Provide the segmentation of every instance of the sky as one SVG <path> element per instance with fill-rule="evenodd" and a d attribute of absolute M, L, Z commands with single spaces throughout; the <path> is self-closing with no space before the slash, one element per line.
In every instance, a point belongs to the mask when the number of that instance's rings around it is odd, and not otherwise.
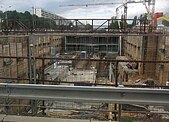
<path fill-rule="evenodd" d="M 114 3 L 119 2 L 123 3 L 126 0 L 0 0 L 1 8 L 2 11 L 9 10 L 16 10 L 20 12 L 22 12 L 27 11 L 32 12 L 32 7 L 43 8 L 53 13 L 57 14 L 66 18 L 72 19 L 76 18 L 81 19 L 81 18 L 85 19 L 88 18 L 92 19 L 90 18 L 102 19 L 100 18 L 106 19 L 110 19 L 111 17 L 116 15 L 115 13 L 116 8 L 121 5 L 112 5 L 92 6 L 87 6 L 89 7 L 84 6 L 68 7 L 70 6 L 64 7 L 60 7 L 60 5 L 77 4 L 99 3 L 106 2 Z M 138 16 L 139 16 L 143 13 L 146 13 L 146 10 L 144 5 L 142 4 L 128 4 L 128 17 L 129 19 L 132 18 L 137 15 Z M 162 12 L 167 13 L 165 12 L 169 11 L 169 0 L 156 0 L 156 6 L 155 11 L 158 12 Z M 121 14 L 123 9 L 122 8 L 119 12 L 119 16 Z"/>

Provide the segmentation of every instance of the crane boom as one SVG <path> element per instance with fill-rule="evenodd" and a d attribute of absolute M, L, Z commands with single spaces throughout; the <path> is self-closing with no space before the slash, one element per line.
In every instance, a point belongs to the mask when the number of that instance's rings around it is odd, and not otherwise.
<path fill-rule="evenodd" d="M 74 7 L 72 6 L 87 6 L 85 7 L 91 6 L 104 5 L 108 5 L 123 4 L 121 5 L 120 6 L 116 8 L 116 16 L 117 18 L 117 14 L 120 8 L 123 7 L 124 7 L 124 17 L 125 15 L 124 19 L 128 18 L 127 17 L 127 4 L 134 3 L 143 3 L 143 6 L 144 4 L 148 14 L 148 20 L 151 21 L 153 20 L 155 9 L 155 0 L 125 0 L 125 2 L 113 2 L 115 3 L 111 2 L 98 3 L 82 4 L 72 4 L 64 5 L 60 5 L 60 7 L 65 7 L 70 6 Z M 146 4 L 146 3 L 148 2 L 148 8 Z"/>
<path fill-rule="evenodd" d="M 116 2 L 112 3 L 114 2 L 110 2 L 96 3 L 82 4 L 73 4 L 61 5 L 58 7 L 64 7 L 73 6 L 71 7 L 76 6 L 86 6 L 86 7 L 90 6 L 94 6 L 97 5 L 95 6 L 100 5 L 110 5 L 119 4 L 123 4 L 123 5 L 127 3 L 141 3 L 145 1 L 148 1 L 146 0 L 142 0 L 138 1 L 132 0 L 130 0 L 124 3 L 122 2 Z"/>
<path fill-rule="evenodd" d="M 98 3 L 84 4 L 74 4 L 62 5 L 58 6 L 61 7 L 74 6 L 87 6 L 85 7 L 89 6 L 102 5 L 108 5 L 121 4 L 121 3 L 116 2 L 118 3 L 113 3 L 107 2 L 109 3 Z"/>
<path fill-rule="evenodd" d="M 120 8 L 124 7 L 124 11 L 125 19 L 127 18 L 127 4 L 136 3 L 143 3 L 146 7 L 146 2 L 148 2 L 148 0 L 139 0 L 141 1 L 129 0 L 130 1 L 125 0 L 127 1 L 121 5 L 120 6 L 116 8 L 116 17 L 118 17 L 118 12 Z M 147 9 L 148 9 L 148 8 L 147 7 Z M 148 10 L 147 11 L 148 13 Z"/>

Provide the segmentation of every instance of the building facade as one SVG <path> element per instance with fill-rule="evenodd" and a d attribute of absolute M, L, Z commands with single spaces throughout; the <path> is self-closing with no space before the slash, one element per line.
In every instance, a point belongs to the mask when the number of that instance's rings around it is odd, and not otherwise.
<path fill-rule="evenodd" d="M 94 37 L 86 36 L 82 37 L 74 36 L 67 36 L 65 39 L 65 51 L 86 51 L 88 55 L 97 54 L 101 57 L 107 56 L 108 54 L 112 53 L 116 55 L 118 54 L 119 50 L 119 37 Z M 89 55 L 88 57 L 90 57 Z"/>
<path fill-rule="evenodd" d="M 41 17 L 49 19 L 55 20 L 56 24 L 59 25 L 67 25 L 71 23 L 72 22 L 63 17 L 50 12 L 44 9 L 40 8 L 33 8 L 33 14 L 39 16 L 37 17 Z"/>

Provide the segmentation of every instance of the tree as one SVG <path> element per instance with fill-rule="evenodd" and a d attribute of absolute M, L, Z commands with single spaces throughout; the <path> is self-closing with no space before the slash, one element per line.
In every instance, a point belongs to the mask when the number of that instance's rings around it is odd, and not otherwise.
<path fill-rule="evenodd" d="M 24 13 L 20 12 L 17 12 L 16 10 L 14 11 L 9 11 L 2 13 L 4 12 L 0 11 L 0 17 L 3 18 L 5 21 L 2 22 L 3 28 L 8 29 L 6 28 L 15 29 L 28 29 L 30 30 L 34 28 L 35 29 L 52 29 L 56 28 L 56 22 L 54 20 L 50 19 L 48 19 L 36 16 L 37 15 L 31 15 L 30 12 L 26 11 Z M 5 17 L 7 16 L 7 20 L 4 19 L 6 19 Z"/>
<path fill-rule="evenodd" d="M 132 23 L 132 27 L 135 26 L 136 26 L 137 22 L 137 16 L 135 16 Z"/>
<path fill-rule="evenodd" d="M 110 29 L 119 29 L 118 21 L 116 20 L 112 20 L 111 24 L 110 25 Z"/>
<path fill-rule="evenodd" d="M 85 26 L 87 30 L 91 30 L 92 29 L 92 25 L 88 24 L 85 25 L 87 26 Z"/>
<path fill-rule="evenodd" d="M 165 20 L 163 20 L 162 23 L 164 25 L 168 27 L 169 27 L 169 22 Z"/>
<path fill-rule="evenodd" d="M 142 15 L 141 13 L 140 17 L 140 25 L 148 24 L 148 14 L 146 13 Z"/>
<path fill-rule="evenodd" d="M 125 15 L 122 15 L 121 17 L 120 28 L 122 29 L 126 29 L 128 25 L 127 21 L 126 20 Z"/>

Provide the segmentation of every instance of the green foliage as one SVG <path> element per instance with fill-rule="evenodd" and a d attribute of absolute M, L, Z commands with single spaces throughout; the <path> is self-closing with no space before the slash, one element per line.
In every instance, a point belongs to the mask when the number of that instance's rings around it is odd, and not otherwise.
<path fill-rule="evenodd" d="M 87 26 L 85 26 L 87 30 L 88 30 L 92 29 L 92 25 L 88 24 L 85 25 Z"/>
<path fill-rule="evenodd" d="M 125 17 L 124 19 L 124 14 L 123 16 L 122 14 L 121 19 L 119 23 L 118 22 L 117 20 L 112 20 L 111 25 L 110 23 L 110 28 L 113 29 L 126 29 L 128 26 L 128 22 L 127 24 Z M 120 28 L 119 26 L 120 24 Z M 115 19 L 115 18 L 114 17 L 114 19 Z"/>
<path fill-rule="evenodd" d="M 140 18 L 140 24 L 142 25 L 145 24 L 149 24 L 147 23 L 148 21 L 148 14 L 146 13 L 142 15 L 141 13 Z"/>
<path fill-rule="evenodd" d="M 56 22 L 53 20 L 39 17 L 35 15 L 31 15 L 30 12 L 26 11 L 24 13 L 20 12 L 17 12 L 16 10 L 14 11 L 9 11 L 2 13 L 4 12 L 0 11 L 0 17 L 3 19 L 2 24 L 2 28 L 5 29 L 30 29 L 28 30 L 35 29 L 52 29 L 56 28 Z"/>
<path fill-rule="evenodd" d="M 164 25 L 168 27 L 169 27 L 169 22 L 165 20 L 163 20 L 162 23 Z"/>
<path fill-rule="evenodd" d="M 118 21 L 112 21 L 110 25 L 110 28 L 113 29 L 119 29 Z"/>
<path fill-rule="evenodd" d="M 132 23 L 132 27 L 135 26 L 136 26 L 137 22 L 137 16 L 135 16 Z"/>

